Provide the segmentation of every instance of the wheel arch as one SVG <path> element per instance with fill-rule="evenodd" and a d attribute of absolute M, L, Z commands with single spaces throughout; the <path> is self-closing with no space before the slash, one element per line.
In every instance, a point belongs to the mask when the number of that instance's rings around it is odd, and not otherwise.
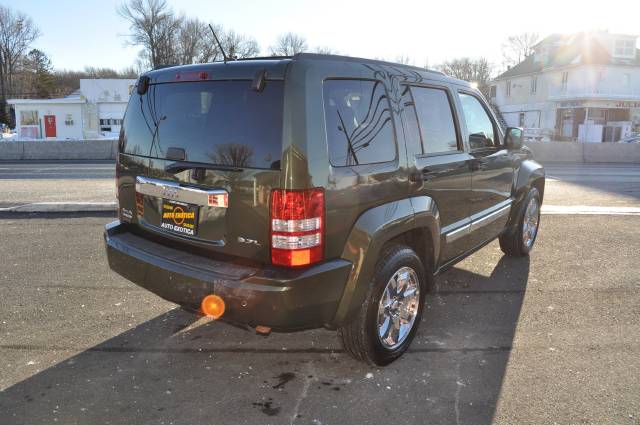
<path fill-rule="evenodd" d="M 514 206 L 511 210 L 511 214 L 506 227 L 511 228 L 520 214 L 523 207 L 523 202 L 531 188 L 534 187 L 540 192 L 540 203 L 543 199 L 545 186 L 545 171 L 543 166 L 534 160 L 529 159 L 522 161 L 517 176 L 514 189 Z"/>
<path fill-rule="evenodd" d="M 355 223 L 348 237 L 341 257 L 351 262 L 353 265 L 335 315 L 330 327 L 336 328 L 355 315 L 364 301 L 372 277 L 376 262 L 384 249 L 390 244 L 405 244 L 415 250 L 428 269 L 435 270 L 440 253 L 440 226 L 438 209 L 433 199 L 427 196 L 420 196 L 392 202 L 375 207 L 363 213 Z"/>

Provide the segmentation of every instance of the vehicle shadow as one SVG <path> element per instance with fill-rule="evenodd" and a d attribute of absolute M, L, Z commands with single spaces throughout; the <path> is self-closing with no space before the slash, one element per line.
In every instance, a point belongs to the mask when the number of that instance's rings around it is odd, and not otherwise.
<path fill-rule="evenodd" d="M 457 267 L 439 277 L 429 299 L 420 330 L 409 352 L 400 360 L 385 368 L 373 368 L 351 359 L 342 351 L 333 332 L 321 330 L 290 334 L 274 334 L 267 338 L 223 324 L 195 322 L 193 315 L 177 309 L 170 311 L 72 357 L 0 392 L 0 423 L 5 425 L 46 423 L 137 424 L 327 423 L 449 423 L 490 424 L 495 411 L 507 365 L 528 281 L 530 260 L 501 257 L 488 277 Z M 58 346 L 13 348 L 24 350 L 73 350 L 62 343 Z"/>

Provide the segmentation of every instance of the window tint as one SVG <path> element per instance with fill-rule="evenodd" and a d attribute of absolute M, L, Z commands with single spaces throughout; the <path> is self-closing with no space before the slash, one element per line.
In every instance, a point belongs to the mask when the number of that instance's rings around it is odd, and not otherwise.
<path fill-rule="evenodd" d="M 334 166 L 347 166 L 392 161 L 396 155 L 395 140 L 391 118 L 389 103 L 382 83 L 374 81 L 358 80 L 326 80 L 323 86 L 326 124 L 330 162 Z"/>
<path fill-rule="evenodd" d="M 493 124 L 488 114 L 478 99 L 470 94 L 459 93 L 460 100 L 462 105 L 462 109 L 469 135 L 469 143 L 471 149 L 477 149 L 498 146 L 498 143 L 494 130 Z"/>
<path fill-rule="evenodd" d="M 403 104 L 402 115 L 404 135 L 407 146 L 411 151 L 422 150 L 422 143 L 417 118 L 417 114 L 414 101 L 410 91 L 409 86 L 404 86 L 402 93 L 402 106 Z"/>
<path fill-rule="evenodd" d="M 283 88 L 282 81 L 268 81 L 262 93 L 251 90 L 251 81 L 200 81 L 150 85 L 147 93 L 141 96 L 133 91 L 123 123 L 124 133 L 124 152 L 129 154 L 165 158 L 169 148 L 184 149 L 188 161 L 254 168 L 277 168 L 281 159 L 282 143 Z"/>
<path fill-rule="evenodd" d="M 411 90 L 414 100 L 417 112 L 419 125 L 421 132 L 424 153 L 437 153 L 458 150 L 456 130 L 451 107 L 448 96 L 445 90 L 440 89 L 417 87 L 412 87 Z"/>

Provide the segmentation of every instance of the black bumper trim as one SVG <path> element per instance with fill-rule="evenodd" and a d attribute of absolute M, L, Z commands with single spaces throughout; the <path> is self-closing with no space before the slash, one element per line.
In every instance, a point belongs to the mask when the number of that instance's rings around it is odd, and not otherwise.
<path fill-rule="evenodd" d="M 111 269 L 136 284 L 168 300 L 192 309 L 197 309 L 203 297 L 210 294 L 220 295 L 226 302 L 226 312 L 222 319 L 253 326 L 261 325 L 284 331 L 314 328 L 331 325 L 351 268 L 351 263 L 341 259 L 331 260 L 302 269 L 284 269 L 272 267 L 254 267 L 215 260 L 178 250 L 149 240 L 131 233 L 126 225 L 117 221 L 106 225 L 104 233 L 107 255 Z"/>

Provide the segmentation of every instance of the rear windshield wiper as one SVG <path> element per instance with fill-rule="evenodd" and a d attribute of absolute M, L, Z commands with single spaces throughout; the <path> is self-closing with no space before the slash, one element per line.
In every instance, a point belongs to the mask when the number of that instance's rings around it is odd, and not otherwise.
<path fill-rule="evenodd" d="M 201 169 L 222 171 L 241 172 L 245 170 L 243 168 L 225 165 L 211 164 L 202 163 L 185 161 L 178 161 L 165 166 L 165 172 L 175 173 L 180 172 L 186 170 L 197 169 Z"/>

